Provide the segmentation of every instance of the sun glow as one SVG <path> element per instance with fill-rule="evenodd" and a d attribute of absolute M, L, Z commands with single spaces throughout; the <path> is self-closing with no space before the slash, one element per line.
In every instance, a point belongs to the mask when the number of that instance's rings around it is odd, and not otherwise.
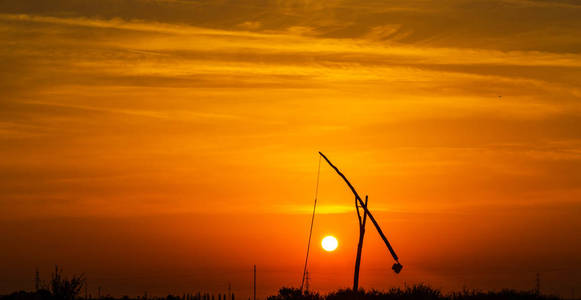
<path fill-rule="evenodd" d="M 336 238 L 332 236 L 327 236 L 325 237 L 324 237 L 321 243 L 323 249 L 329 252 L 335 251 L 338 245 L 338 242 Z"/>

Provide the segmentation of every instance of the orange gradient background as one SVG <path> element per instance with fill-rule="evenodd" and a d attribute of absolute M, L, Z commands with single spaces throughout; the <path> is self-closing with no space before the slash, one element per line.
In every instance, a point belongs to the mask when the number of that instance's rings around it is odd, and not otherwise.
<path fill-rule="evenodd" d="M 576 1 L 513 0 L 432 2 L 428 1 L 258 1 L 26 0 L 0 3 L 0 293 L 32 288 L 36 266 L 45 281 L 56 263 L 68 274 L 85 272 L 92 295 L 100 286 L 105 295 L 160 295 L 202 291 L 225 292 L 229 281 L 240 300 L 250 296 L 253 263 L 258 267 L 258 293 L 261 299 L 283 286 L 300 285 L 318 165 L 317 151 L 322 151 L 347 175 L 361 195 L 369 195 L 369 205 L 405 265 L 400 276 L 391 272 L 392 259 L 369 222 L 362 258 L 361 287 L 381 289 L 422 282 L 447 291 L 457 289 L 534 289 L 536 272 L 541 274 L 541 292 L 569 297 L 581 284 L 581 5 Z M 353 196 L 333 170 L 323 163 L 310 262 L 311 288 L 322 292 L 351 286 L 358 231 Z M 320 240 L 329 233 L 339 240 L 339 249 L 330 253 L 321 250 Z"/>

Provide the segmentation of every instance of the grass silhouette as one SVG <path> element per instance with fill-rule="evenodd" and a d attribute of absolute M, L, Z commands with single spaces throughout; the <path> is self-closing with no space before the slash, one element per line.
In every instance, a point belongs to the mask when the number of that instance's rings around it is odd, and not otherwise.
<path fill-rule="evenodd" d="M 439 290 L 424 284 L 417 284 L 403 288 L 393 288 L 387 291 L 369 290 L 359 289 L 357 292 L 350 289 L 341 289 L 322 295 L 317 292 L 306 291 L 304 292 L 297 288 L 289 287 L 284 287 L 280 288 L 277 294 L 268 296 L 266 300 L 561 300 L 561 297 L 538 294 L 532 291 L 519 291 L 507 289 L 499 291 L 492 291 L 466 290 L 444 294 Z M 45 300 L 86 299 L 76 294 L 73 296 L 56 293 L 50 289 L 42 289 L 35 292 L 28 292 L 22 291 L 13 293 L 8 295 L 0 296 L 0 300 Z M 169 295 L 165 297 L 131 297 L 125 296 L 117 298 L 109 296 L 98 298 L 89 298 L 92 299 L 111 300 L 122 299 L 126 300 L 135 299 L 143 300 L 148 299 L 185 300 L 201 300 L 203 299 L 199 296 L 189 294 L 180 296 Z M 71 281 L 68 279 L 64 279 L 60 278 L 61 281 Z"/>
<path fill-rule="evenodd" d="M 350 289 L 342 289 L 331 292 L 326 295 L 321 295 L 317 293 L 306 292 L 302 293 L 299 289 L 285 287 L 280 289 L 278 294 L 267 298 L 267 300 L 351 300 L 355 299 L 360 300 L 494 300 L 557 300 L 561 298 L 554 296 L 541 295 L 531 291 L 519 291 L 506 289 L 499 291 L 491 291 L 465 290 L 458 292 L 454 292 L 447 294 L 442 293 L 439 289 L 435 289 L 425 284 L 417 284 L 403 288 L 393 288 L 385 292 L 381 291 L 359 289 L 357 292 Z"/>

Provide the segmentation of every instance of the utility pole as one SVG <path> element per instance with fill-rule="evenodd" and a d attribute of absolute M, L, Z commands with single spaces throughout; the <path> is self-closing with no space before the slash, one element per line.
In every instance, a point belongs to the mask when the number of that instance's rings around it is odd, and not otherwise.
<path fill-rule="evenodd" d="M 253 274 L 253 300 L 256 300 L 256 265 L 254 265 Z"/>
<path fill-rule="evenodd" d="M 540 295 L 540 273 L 536 273 L 536 288 L 535 293 L 538 295 Z"/>
<path fill-rule="evenodd" d="M 39 271 L 37 267 L 35 270 L 35 290 L 37 293 L 40 289 L 40 280 Z"/>
<path fill-rule="evenodd" d="M 232 300 L 231 285 L 230 281 L 229 283 L 228 281 L 228 300 Z"/>

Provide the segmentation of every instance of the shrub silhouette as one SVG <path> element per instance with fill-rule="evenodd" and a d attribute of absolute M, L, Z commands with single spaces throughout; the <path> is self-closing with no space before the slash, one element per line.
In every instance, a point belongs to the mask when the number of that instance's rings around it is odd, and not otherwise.
<path fill-rule="evenodd" d="M 277 295 L 267 297 L 267 300 L 323 300 L 318 293 L 314 293 L 307 291 L 301 292 L 301 290 L 297 288 L 287 287 L 281 287 Z"/>
<path fill-rule="evenodd" d="M 79 275 L 73 275 L 70 280 L 62 276 L 62 271 L 55 265 L 55 272 L 51 275 L 51 279 L 49 285 L 49 289 L 54 299 L 74 300 L 80 292 L 86 281 L 86 280 L 83 274 Z"/>
<path fill-rule="evenodd" d="M 505 289 L 497 292 L 491 291 L 485 292 L 474 290 L 464 290 L 460 292 L 451 293 L 450 297 L 454 300 L 521 300 L 557 300 L 561 298 L 554 296 L 540 295 L 532 291 L 518 291 Z"/>
<path fill-rule="evenodd" d="M 419 284 L 402 289 L 400 288 L 393 288 L 386 292 L 380 292 L 376 290 L 365 291 L 363 288 L 355 292 L 350 289 L 339 290 L 328 294 L 325 300 L 342 300 L 353 299 L 376 300 L 392 300 L 399 299 L 404 300 L 408 299 L 429 300 L 435 300 L 444 298 L 439 290 L 435 289 L 423 284 Z"/>
<path fill-rule="evenodd" d="M 313 294 L 301 293 L 300 289 L 284 287 L 280 289 L 277 295 L 268 297 L 268 300 L 559 300 L 560 298 L 552 296 L 539 295 L 533 292 L 526 291 L 504 290 L 497 292 L 492 291 L 486 292 L 482 292 L 475 290 L 465 290 L 445 295 L 439 290 L 424 284 L 417 284 L 403 288 L 393 288 L 385 292 L 374 290 L 367 291 L 363 289 L 356 291 L 349 289 L 341 289 L 330 293 L 325 296 L 321 296 L 318 294 Z"/>

